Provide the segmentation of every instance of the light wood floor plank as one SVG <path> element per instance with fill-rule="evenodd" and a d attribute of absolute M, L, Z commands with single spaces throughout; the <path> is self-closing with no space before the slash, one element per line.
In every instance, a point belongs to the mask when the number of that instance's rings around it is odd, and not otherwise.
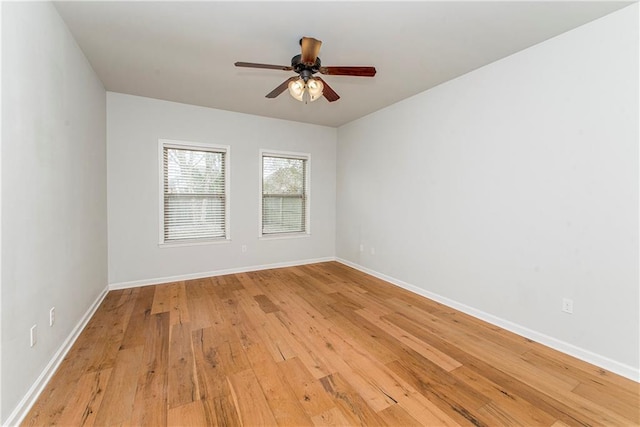
<path fill-rule="evenodd" d="M 196 376 L 191 335 L 191 326 L 188 322 L 183 324 L 176 324 L 171 327 L 169 354 L 168 363 L 168 377 L 167 388 L 168 404 L 169 408 L 173 408 L 184 405 L 199 399 L 198 381 Z"/>
<path fill-rule="evenodd" d="M 358 316 L 348 305 L 340 303 L 336 303 L 324 307 L 328 310 L 322 312 L 326 314 L 330 308 L 333 315 L 330 320 L 340 331 L 342 336 L 345 336 L 347 340 L 354 342 L 361 348 L 363 348 L 374 357 L 383 363 L 386 363 L 397 359 L 397 355 L 392 348 L 384 338 L 381 330 L 376 326 Z"/>
<path fill-rule="evenodd" d="M 319 380 L 325 390 L 334 401 L 336 406 L 348 421 L 349 425 L 359 425 L 370 426 L 383 425 L 382 419 L 377 416 L 374 408 L 363 394 L 344 379 L 340 373 L 336 373 L 323 378 Z M 391 405 L 385 405 L 385 409 Z"/>
<path fill-rule="evenodd" d="M 274 361 L 280 361 L 295 357 L 295 352 L 291 349 L 287 340 L 270 320 L 268 314 L 280 311 L 278 308 L 272 309 L 275 305 L 269 300 L 268 304 L 261 298 L 252 297 L 247 293 L 243 291 L 236 291 L 235 293 L 238 298 L 238 303 L 240 307 L 244 312 L 246 321 L 251 324 L 251 329 L 256 331 L 266 349 L 270 352 Z M 269 307 L 265 312 L 264 304 Z"/>
<path fill-rule="evenodd" d="M 313 424 L 311 419 L 306 412 L 298 400 L 293 390 L 279 369 L 275 362 L 263 348 L 256 347 L 254 351 L 250 352 L 249 356 L 253 370 L 260 385 L 269 407 L 279 425 L 300 426 L 309 426 Z"/>
<path fill-rule="evenodd" d="M 24 420 L 22 425 L 251 426 L 356 425 L 429 426 L 640 426 L 640 387 L 637 383 L 569 356 L 333 261 L 317 264 L 228 275 L 109 292 Z"/>
<path fill-rule="evenodd" d="M 185 286 L 185 282 L 180 282 L 171 285 L 170 320 L 170 324 L 172 325 L 180 323 L 189 323 L 190 319 Z"/>
<path fill-rule="evenodd" d="M 205 401 L 198 400 L 183 405 L 168 409 L 168 418 L 167 425 L 175 427 L 196 427 L 216 425 L 210 411 L 207 410 Z"/>
<path fill-rule="evenodd" d="M 221 426 L 229 426 L 240 425 L 238 410 L 234 401 L 228 377 L 229 373 L 236 373 L 248 369 L 249 365 L 243 352 L 235 352 L 236 344 L 230 344 L 232 337 L 221 337 L 215 328 L 207 328 L 192 332 L 192 336 L 194 347 L 194 353 L 198 378 L 200 394 L 199 398 L 202 402 L 202 406 L 192 406 L 188 408 L 198 408 L 206 413 L 201 414 L 213 424 Z M 240 363 L 235 360 L 242 360 Z"/>
<path fill-rule="evenodd" d="M 301 404 L 307 414 L 312 418 L 330 410 L 336 406 L 333 401 L 323 388 L 320 381 L 314 377 L 306 368 L 304 364 L 296 357 L 278 363 L 278 368 L 292 389 L 296 397 Z"/>
<path fill-rule="evenodd" d="M 86 426 L 91 426 L 96 424 L 96 419 L 97 411 L 101 404 L 104 397 L 104 391 L 108 384 L 112 369 L 108 369 L 97 372 L 93 372 L 83 375 L 78 383 L 76 388 L 71 396 L 67 397 L 64 401 L 69 401 L 55 423 L 61 426 L 79 424 Z"/>
<path fill-rule="evenodd" d="M 294 349 L 296 355 L 314 377 L 318 379 L 335 372 L 328 367 L 321 354 L 317 352 L 303 330 L 299 329 L 298 325 L 283 312 L 279 312 L 268 315 L 274 317 L 282 326 L 282 332 L 289 344 L 290 348 Z"/>
<path fill-rule="evenodd" d="M 391 336 L 395 337 L 396 340 L 406 345 L 448 372 L 461 366 L 462 364 L 444 353 L 415 337 L 405 330 L 398 327 L 393 324 L 382 319 L 367 309 L 356 310 L 356 314 L 369 321 Z"/>
<path fill-rule="evenodd" d="M 338 408 L 334 407 L 314 417 L 313 418 L 314 425 L 318 426 L 327 427 L 331 426 L 340 427 L 355 425 L 348 420 Z"/>
<path fill-rule="evenodd" d="M 384 410 L 379 412 L 378 414 L 385 423 L 390 426 L 402 426 L 407 427 L 420 426 L 424 424 L 424 418 L 422 423 L 411 416 L 406 412 L 403 408 L 396 404 L 389 407 Z"/>
<path fill-rule="evenodd" d="M 144 345 L 146 336 L 146 332 L 151 328 L 150 324 L 151 308 L 153 301 L 155 291 L 155 287 L 151 286 L 140 288 L 130 315 L 131 317 L 127 323 L 127 325 L 119 350 Z"/>
<path fill-rule="evenodd" d="M 135 404 L 131 419 L 132 425 L 167 425 L 167 410 L 168 400 L 167 396 L 168 384 L 169 332 L 170 313 L 167 311 L 149 316 L 147 326 L 144 334 L 143 361 L 138 377 L 138 381 L 135 398 Z"/>
<path fill-rule="evenodd" d="M 95 425 L 117 425 L 125 423 L 129 423 L 134 405 L 134 398 L 136 393 L 138 373 L 142 364 L 143 348 L 140 346 L 119 351 L 112 371 L 101 403 L 95 419 Z"/>
<path fill-rule="evenodd" d="M 556 421 L 554 417 L 531 404 L 520 397 L 510 393 L 503 388 L 492 382 L 471 369 L 462 366 L 451 373 L 458 379 L 469 385 L 483 395 L 487 397 L 493 401 L 479 409 L 481 412 L 492 416 L 496 423 L 506 420 L 507 414 L 510 421 L 509 424 L 524 425 L 549 425 Z M 493 406 L 487 407 L 493 402 L 497 404 Z"/>
<path fill-rule="evenodd" d="M 117 358 L 126 329 L 127 329 L 137 296 L 139 293 L 139 289 L 127 290 L 120 293 L 119 301 L 101 321 L 98 330 L 103 333 L 99 338 L 94 336 L 92 340 L 91 357 L 87 370 L 94 372 L 113 367 Z"/>
<path fill-rule="evenodd" d="M 239 415 L 241 425 L 277 426 L 277 422 L 268 404 L 263 391 L 253 371 L 250 369 L 236 374 L 233 374 L 228 377 L 231 388 L 233 399 Z"/>

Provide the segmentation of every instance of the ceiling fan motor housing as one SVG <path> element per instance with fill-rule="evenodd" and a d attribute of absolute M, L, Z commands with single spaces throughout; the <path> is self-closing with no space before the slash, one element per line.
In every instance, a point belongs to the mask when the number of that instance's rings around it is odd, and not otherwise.
<path fill-rule="evenodd" d="M 291 60 L 291 65 L 294 71 L 300 75 L 305 81 L 313 74 L 317 73 L 321 66 L 321 61 L 319 57 L 316 58 L 315 63 L 311 64 L 312 65 L 301 62 L 301 54 L 299 54 L 294 56 Z"/>

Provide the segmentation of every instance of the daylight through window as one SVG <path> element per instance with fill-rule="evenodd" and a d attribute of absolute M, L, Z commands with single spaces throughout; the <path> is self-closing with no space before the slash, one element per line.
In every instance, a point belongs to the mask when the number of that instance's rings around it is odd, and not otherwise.
<path fill-rule="evenodd" d="M 163 239 L 164 243 L 198 240 L 228 239 L 227 224 L 227 213 L 228 209 L 226 169 L 227 149 L 171 144 L 163 144 Z"/>
<path fill-rule="evenodd" d="M 269 154 L 263 152 L 262 161 L 262 234 L 267 235 L 283 233 L 308 233 L 308 186 L 307 182 L 308 166 L 308 156 Z"/>

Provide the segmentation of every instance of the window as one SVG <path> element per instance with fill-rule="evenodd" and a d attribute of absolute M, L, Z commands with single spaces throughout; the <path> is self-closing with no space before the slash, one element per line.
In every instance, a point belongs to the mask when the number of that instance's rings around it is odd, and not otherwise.
<path fill-rule="evenodd" d="M 161 216 L 161 243 L 185 243 L 228 239 L 228 214 L 229 210 L 227 170 L 229 147 L 161 140 L 162 179 Z"/>
<path fill-rule="evenodd" d="M 261 156 L 261 235 L 281 235 L 285 233 L 309 233 L 309 155 L 303 154 L 270 152 L 262 151 Z"/>

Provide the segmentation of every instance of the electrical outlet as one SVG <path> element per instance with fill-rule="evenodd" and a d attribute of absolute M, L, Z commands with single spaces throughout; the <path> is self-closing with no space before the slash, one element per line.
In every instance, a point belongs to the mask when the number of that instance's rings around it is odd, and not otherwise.
<path fill-rule="evenodd" d="M 52 327 L 55 323 L 55 307 L 52 307 L 49 312 L 49 326 Z"/>
<path fill-rule="evenodd" d="M 569 314 L 573 314 L 573 300 L 572 300 L 568 298 L 563 298 L 562 301 L 562 311 Z"/>
<path fill-rule="evenodd" d="M 242 253 L 246 253 L 247 251 L 247 245 L 242 245 L 241 247 L 241 251 Z"/>
<path fill-rule="evenodd" d="M 37 325 L 33 325 L 30 330 L 30 346 L 32 347 L 36 344 L 37 340 Z"/>
<path fill-rule="evenodd" d="M 359 250 L 360 252 L 364 252 L 364 244 L 360 244 L 359 246 Z"/>
<path fill-rule="evenodd" d="M 371 247 L 370 250 L 371 255 L 375 255 L 375 248 Z"/>

